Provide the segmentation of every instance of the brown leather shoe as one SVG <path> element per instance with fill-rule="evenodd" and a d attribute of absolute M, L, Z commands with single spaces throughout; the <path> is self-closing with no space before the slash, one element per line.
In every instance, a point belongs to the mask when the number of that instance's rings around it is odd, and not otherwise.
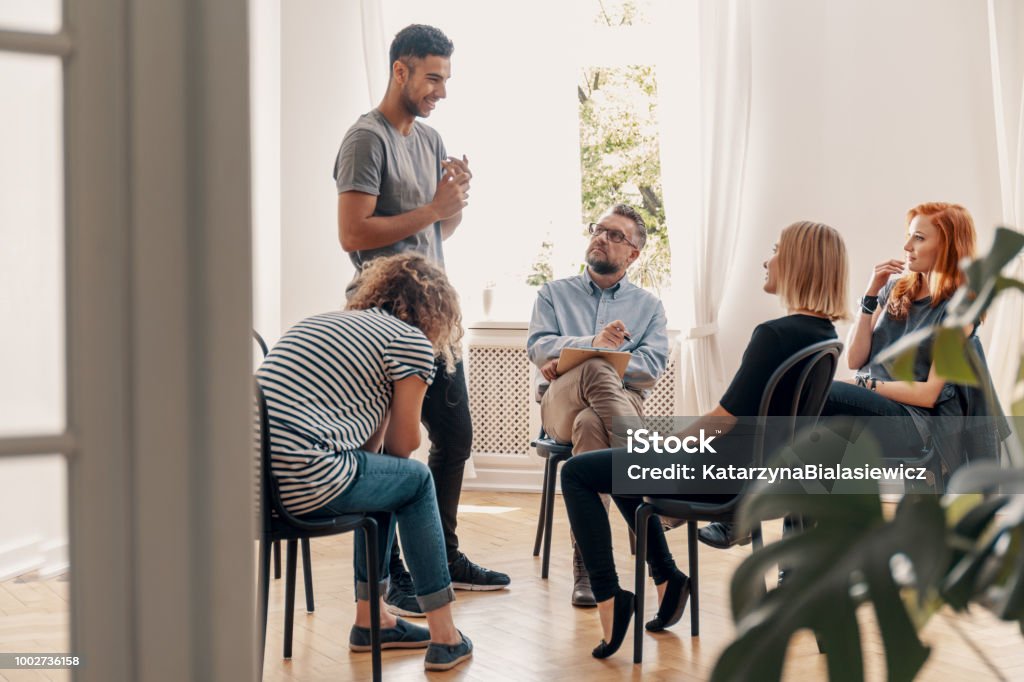
<path fill-rule="evenodd" d="M 596 607 L 597 603 L 591 588 L 589 576 L 585 568 L 578 546 L 574 542 L 573 549 L 574 550 L 573 563 L 574 587 L 571 600 L 572 606 L 587 608 Z"/>

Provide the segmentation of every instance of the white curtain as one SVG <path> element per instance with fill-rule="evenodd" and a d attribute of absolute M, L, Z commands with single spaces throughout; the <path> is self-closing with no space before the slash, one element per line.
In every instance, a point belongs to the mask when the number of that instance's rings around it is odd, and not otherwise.
<path fill-rule="evenodd" d="M 1013 50 L 1018 49 L 1022 22 L 1014 13 L 1016 0 L 987 0 L 990 57 L 1001 196 L 1002 225 L 1021 230 L 1024 214 L 1024 90 L 1024 54 L 1016 55 Z M 990 317 L 993 321 L 992 340 L 988 360 L 997 393 L 1004 408 L 1008 408 L 1024 396 L 1014 394 L 1024 335 L 1024 297 L 1017 295 L 1004 295 L 993 307 Z M 1024 279 L 1024 256 L 1017 256 L 1004 273 L 1018 279 Z"/>
<path fill-rule="evenodd" d="M 689 14 L 674 25 L 679 27 L 677 62 L 670 78 L 659 79 L 663 180 L 667 224 L 673 256 L 674 306 L 682 308 L 684 336 L 681 401 L 676 414 L 694 416 L 713 408 L 723 383 L 718 317 L 726 283 L 730 275 L 739 229 L 748 141 L 751 94 L 751 0 L 697 0 L 696 4 L 680 3 Z"/>

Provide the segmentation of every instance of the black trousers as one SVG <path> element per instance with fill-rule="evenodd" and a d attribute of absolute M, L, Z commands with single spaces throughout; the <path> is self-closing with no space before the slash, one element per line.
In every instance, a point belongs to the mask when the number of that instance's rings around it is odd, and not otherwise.
<path fill-rule="evenodd" d="M 571 526 L 591 582 L 591 586 L 596 600 L 603 601 L 614 596 L 620 587 L 614 561 L 610 523 L 599 494 L 612 492 L 612 451 L 604 450 L 574 456 L 563 465 L 561 472 L 561 487 Z M 668 546 L 660 520 L 655 514 L 649 521 L 647 559 L 651 574 L 656 584 L 661 584 L 678 570 Z M 612 496 L 613 500 L 631 529 L 635 530 L 635 513 L 643 498 Z"/>
<path fill-rule="evenodd" d="M 428 466 L 432 474 L 445 542 L 448 562 L 454 561 L 460 554 L 457 533 L 457 511 L 461 494 L 465 465 L 471 454 L 472 442 L 472 426 L 469 408 L 468 391 L 463 363 L 457 363 L 455 371 L 448 375 L 443 362 L 439 360 L 435 365 L 434 380 L 427 390 L 420 419 L 427 430 L 431 445 L 428 458 Z M 398 543 L 394 543 L 392 554 L 392 568 L 401 568 Z"/>
<path fill-rule="evenodd" d="M 869 389 L 852 384 L 837 381 L 832 384 L 822 412 L 823 417 L 846 416 L 865 419 L 855 419 L 845 424 L 834 420 L 826 420 L 826 425 L 841 427 L 842 435 L 851 441 L 855 439 L 854 429 L 867 428 L 877 439 L 882 449 L 882 454 L 887 457 L 904 457 L 918 454 L 925 445 L 906 406 L 898 402 L 888 399 Z"/>

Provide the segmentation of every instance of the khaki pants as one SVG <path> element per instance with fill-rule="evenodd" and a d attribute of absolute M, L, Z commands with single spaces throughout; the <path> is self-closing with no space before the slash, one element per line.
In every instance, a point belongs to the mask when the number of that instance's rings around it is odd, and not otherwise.
<path fill-rule="evenodd" d="M 613 367 L 602 359 L 595 358 L 582 363 L 551 383 L 541 400 L 542 424 L 547 435 L 560 442 L 572 442 L 574 455 L 611 447 L 612 417 L 643 416 L 643 400 L 639 393 L 625 388 Z M 610 496 L 602 493 L 600 497 L 607 512 L 610 505 Z M 570 537 L 575 548 L 575 542 L 570 529 Z"/>
<path fill-rule="evenodd" d="M 572 442 L 574 454 L 611 447 L 612 417 L 634 417 L 643 415 L 643 400 L 638 392 L 625 388 L 613 367 L 604 360 L 594 358 L 577 366 L 551 383 L 541 400 L 541 411 L 542 423 L 547 434 L 559 442 Z"/>

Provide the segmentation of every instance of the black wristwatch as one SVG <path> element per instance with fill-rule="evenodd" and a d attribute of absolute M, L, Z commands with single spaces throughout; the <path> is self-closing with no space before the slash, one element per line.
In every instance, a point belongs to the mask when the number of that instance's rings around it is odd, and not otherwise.
<path fill-rule="evenodd" d="M 862 298 L 861 305 L 861 310 L 864 314 L 871 315 L 876 311 L 879 303 L 878 296 L 872 296 L 866 295 Z"/>

